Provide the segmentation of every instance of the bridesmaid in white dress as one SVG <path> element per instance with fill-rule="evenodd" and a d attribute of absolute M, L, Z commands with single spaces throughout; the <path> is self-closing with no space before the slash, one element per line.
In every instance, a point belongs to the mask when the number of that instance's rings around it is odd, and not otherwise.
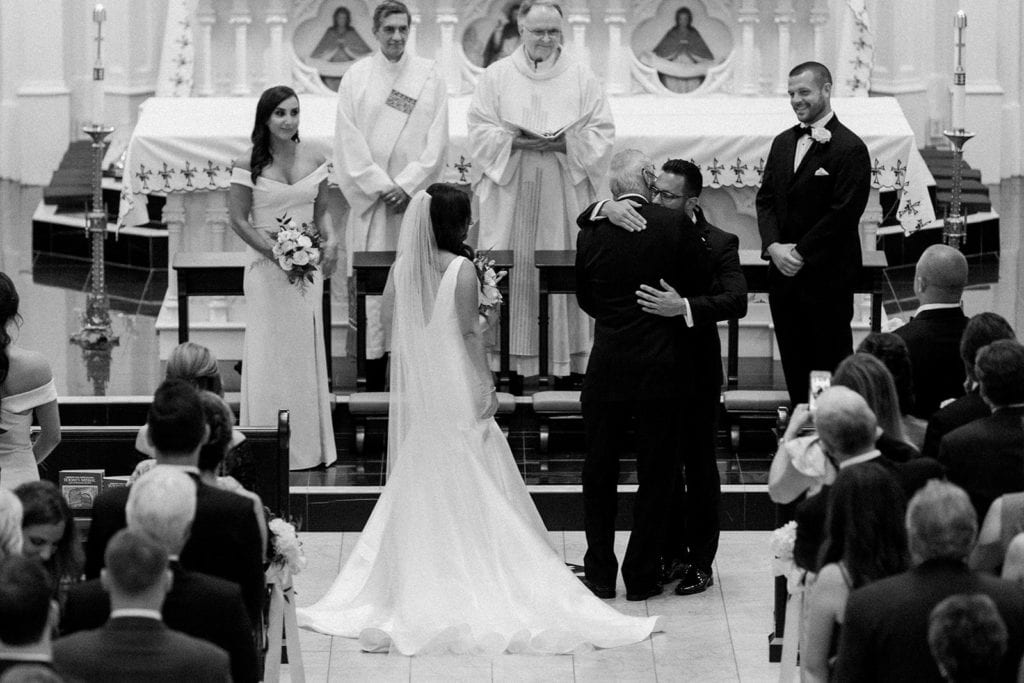
<path fill-rule="evenodd" d="M 291 438 L 291 470 L 304 469 L 336 461 L 322 317 L 323 274 L 330 275 L 336 262 L 337 244 L 331 224 L 328 203 L 340 200 L 340 192 L 327 186 L 328 168 L 324 151 L 299 140 L 299 101 L 293 89 L 279 85 L 266 90 L 258 101 L 251 148 L 234 162 L 229 198 L 232 229 L 246 243 L 251 262 L 243 277 L 247 308 L 242 368 L 240 425 L 276 425 L 278 409 L 290 410 Z M 297 224 L 314 222 L 326 240 L 323 262 L 312 281 L 303 289 L 290 282 L 272 253 L 273 235 L 279 228 L 277 219 L 287 216 Z"/>
<path fill-rule="evenodd" d="M 299 625 L 329 634 L 359 639 L 363 650 L 396 652 L 407 655 L 444 651 L 460 653 L 568 653 L 587 646 L 610 647 L 639 642 L 658 629 L 658 617 L 625 616 L 594 596 L 567 568 L 560 553 L 555 551 L 494 416 L 498 403 L 481 338 L 482 326 L 478 313 L 480 284 L 463 245 L 470 215 L 469 197 L 451 185 L 435 184 L 414 196 L 404 216 L 393 273 L 394 293 L 388 450 L 388 481 L 368 521 L 330 590 L 316 604 L 297 611 Z"/>
<path fill-rule="evenodd" d="M 56 390 L 49 364 L 41 354 L 12 345 L 10 329 L 19 320 L 19 297 L 11 278 L 0 272 L 0 372 L 0 488 L 13 489 L 25 482 L 40 480 L 37 465 L 47 457 L 60 441 L 60 425 Z M 34 415 L 42 430 L 34 443 L 29 438 Z"/>

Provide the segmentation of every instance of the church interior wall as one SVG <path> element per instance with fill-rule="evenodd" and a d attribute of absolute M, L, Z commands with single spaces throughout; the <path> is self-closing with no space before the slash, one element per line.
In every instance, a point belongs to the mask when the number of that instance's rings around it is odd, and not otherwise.
<path fill-rule="evenodd" d="M 996 0 L 866 0 L 876 40 L 871 94 L 894 96 L 900 103 L 920 146 L 942 142 L 941 130 L 948 126 L 953 47 L 952 15 L 961 5 L 967 12 L 968 125 L 980 134 L 965 149 L 968 162 L 981 169 L 985 184 L 1022 173 L 1021 146 L 1024 130 L 1021 113 L 1024 5 Z M 45 184 L 71 139 L 82 138 L 80 128 L 98 110 L 91 74 L 95 51 L 92 5 L 75 0 L 22 1 L 0 0 L 0 135 L 5 151 L 0 160 L 0 176 L 30 184 Z M 161 0 L 111 0 L 105 3 L 103 117 L 117 129 L 113 146 L 124 146 L 142 101 L 157 92 L 167 12 L 175 4 L 190 5 L 212 17 L 210 64 L 212 94 L 257 94 L 282 72 L 268 47 L 276 15 L 319 22 L 338 5 L 350 6 L 354 25 L 371 47 L 375 46 L 368 23 L 374 0 L 251 0 L 196 0 L 168 3 Z M 732 46 L 731 76 L 708 97 L 720 93 L 743 94 L 754 86 L 760 96 L 784 96 L 779 56 L 780 25 L 790 30 L 789 64 L 814 57 L 815 21 L 828 18 L 821 53 L 826 62 L 836 64 L 840 18 L 847 7 L 847 0 L 565 0 L 568 43 L 582 40 L 595 72 L 613 85 L 618 75 L 609 70 L 612 29 L 621 29 L 626 49 L 634 32 L 644 31 L 643 20 L 661 21 L 682 5 L 692 7 L 696 26 L 703 22 L 711 36 L 719 24 L 726 27 Z M 506 0 L 421 0 L 409 3 L 414 15 L 417 53 L 434 56 L 448 71 L 451 93 L 469 94 L 478 68 L 468 62 L 462 43 L 467 26 L 489 27 Z M 746 83 L 737 55 L 742 44 L 742 19 L 755 21 L 752 86 Z M 234 37 L 241 25 L 247 30 L 245 83 L 237 81 Z M 635 94 L 645 91 L 634 76 L 620 92 Z M 204 56 L 197 54 L 195 92 L 199 89 Z M 285 24 L 285 35 L 289 40 L 304 27 Z M 193 35 L 198 37 L 201 24 L 193 14 Z"/>

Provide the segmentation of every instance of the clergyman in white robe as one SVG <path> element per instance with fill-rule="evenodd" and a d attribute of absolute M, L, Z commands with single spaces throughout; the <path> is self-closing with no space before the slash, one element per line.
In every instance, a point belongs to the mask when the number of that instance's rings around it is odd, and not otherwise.
<path fill-rule="evenodd" d="M 346 228 L 346 247 L 350 269 L 354 251 L 395 251 L 404 211 L 396 211 L 385 204 L 380 196 L 397 184 L 409 197 L 437 180 L 444 161 L 449 135 L 446 84 L 431 61 L 405 52 L 397 62 L 391 62 L 379 50 L 350 66 L 339 86 L 334 153 L 334 166 L 338 184 L 350 206 Z M 379 296 L 367 299 L 367 359 L 381 358 L 386 351 L 384 330 L 381 325 Z"/>
<path fill-rule="evenodd" d="M 523 45 L 511 54 L 488 67 L 478 81 L 468 115 L 469 140 L 480 205 L 478 250 L 514 250 L 514 264 L 510 274 L 510 340 L 513 369 L 525 376 L 538 375 L 538 276 L 535 264 L 535 250 L 574 250 L 577 215 L 594 200 L 609 166 L 614 138 L 614 124 L 603 86 L 588 67 L 563 46 L 553 58 L 537 64 L 528 59 Z M 569 295 L 550 296 L 549 373 L 561 376 L 584 371 L 591 344 L 590 321 Z M 513 149 L 512 140 L 523 130 L 546 136 L 564 130 L 565 152 Z"/>

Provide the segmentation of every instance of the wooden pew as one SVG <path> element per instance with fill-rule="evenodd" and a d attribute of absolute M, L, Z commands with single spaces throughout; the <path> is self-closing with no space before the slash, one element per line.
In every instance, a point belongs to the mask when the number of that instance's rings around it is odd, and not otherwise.
<path fill-rule="evenodd" d="M 130 475 L 138 463 L 147 457 L 134 449 L 139 426 L 112 426 L 96 427 L 62 427 L 60 443 L 40 466 L 40 477 L 58 483 L 59 471 L 70 469 L 103 469 L 108 477 Z M 242 427 L 251 456 L 242 464 L 237 472 L 226 472 L 237 477 L 243 485 L 259 494 L 264 504 L 277 515 L 289 516 L 289 451 L 290 433 L 289 414 L 287 410 L 280 410 L 277 427 Z"/>

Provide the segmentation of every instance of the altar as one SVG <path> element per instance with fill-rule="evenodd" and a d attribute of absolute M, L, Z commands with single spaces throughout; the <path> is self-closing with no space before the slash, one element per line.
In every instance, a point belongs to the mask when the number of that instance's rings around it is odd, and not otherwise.
<path fill-rule="evenodd" d="M 166 196 L 163 218 L 168 230 L 168 253 L 242 250 L 243 244 L 229 229 L 226 199 L 232 160 L 248 148 L 256 101 L 255 97 L 151 98 L 142 105 L 139 120 L 128 147 L 118 225 L 145 223 L 147 196 Z M 723 96 L 674 98 L 651 95 L 610 97 L 616 128 L 615 149 L 637 148 L 647 153 L 659 165 L 669 158 L 689 159 L 701 167 L 705 188 L 700 201 L 710 222 L 738 235 L 741 249 L 759 249 L 754 200 L 772 138 L 795 121 L 787 99 Z M 875 249 L 875 230 L 883 217 L 878 192 L 898 191 L 896 218 L 908 233 L 935 219 L 927 189 L 933 181 L 915 144 L 913 132 L 895 98 L 832 98 L 833 108 L 841 121 L 864 139 L 872 162 L 872 196 L 861 223 L 863 249 Z M 195 304 L 193 337 L 213 345 L 221 358 L 239 357 L 244 319 L 244 301 L 220 298 Z M 463 95 L 449 99 L 450 143 L 442 179 L 451 182 L 472 182 L 478 175 L 468 155 L 466 114 L 471 97 Z M 301 119 L 300 130 L 303 140 L 322 144 L 328 155 L 333 144 L 335 108 L 334 97 L 300 94 Z M 177 337 L 177 297 L 171 277 L 158 325 L 163 356 Z M 345 349 L 348 316 L 347 287 L 335 286 L 335 350 Z M 766 313 L 753 306 L 750 323 L 770 324 Z M 230 339 L 214 341 L 218 329 Z"/>

